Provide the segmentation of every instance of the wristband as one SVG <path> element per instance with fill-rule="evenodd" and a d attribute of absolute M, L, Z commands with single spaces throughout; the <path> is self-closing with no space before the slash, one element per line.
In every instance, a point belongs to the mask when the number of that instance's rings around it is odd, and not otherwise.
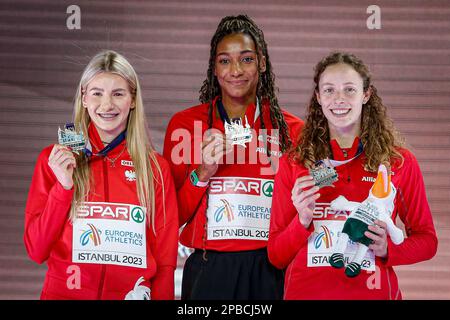
<path fill-rule="evenodd" d="M 197 174 L 195 170 L 193 170 L 190 174 L 190 181 L 193 186 L 200 187 L 205 187 L 209 184 L 209 180 L 205 182 L 200 181 Z"/>

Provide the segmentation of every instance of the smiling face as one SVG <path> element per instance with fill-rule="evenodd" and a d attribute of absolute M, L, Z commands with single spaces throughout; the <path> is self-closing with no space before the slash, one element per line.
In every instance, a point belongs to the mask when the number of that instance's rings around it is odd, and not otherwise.
<path fill-rule="evenodd" d="M 231 100 L 239 101 L 246 104 L 254 102 L 259 78 L 258 67 L 262 73 L 265 71 L 265 59 L 263 56 L 260 62 L 260 66 L 258 66 L 257 52 L 253 39 L 248 35 L 241 33 L 226 36 L 217 44 L 215 63 L 215 74 L 221 88 L 222 98 L 225 105 Z"/>
<path fill-rule="evenodd" d="M 129 113 L 132 108 L 133 98 L 128 84 L 126 80 L 120 76 L 116 74 L 104 72 L 93 77 L 84 90 L 83 97 L 83 105 L 87 110 L 91 120 L 96 127 L 102 141 L 110 142 L 122 132 L 126 129 Z"/>
<path fill-rule="evenodd" d="M 343 63 L 338 63 L 327 67 L 320 76 L 318 93 L 316 91 L 316 97 L 328 122 L 331 136 L 335 138 L 341 135 L 348 135 L 357 136 L 360 132 L 362 109 L 362 105 L 366 103 L 370 97 L 370 90 L 364 92 L 363 85 L 363 80 L 359 73 L 353 69 L 350 65 Z"/>

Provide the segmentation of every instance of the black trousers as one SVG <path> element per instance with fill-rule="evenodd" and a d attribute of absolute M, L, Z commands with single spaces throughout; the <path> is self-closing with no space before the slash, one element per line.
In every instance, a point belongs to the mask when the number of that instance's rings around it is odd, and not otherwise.
<path fill-rule="evenodd" d="M 181 300 L 279 300 L 283 299 L 284 272 L 271 265 L 268 259 L 266 248 L 257 250 L 234 252 L 228 252 L 206 251 L 206 262 L 203 257 L 203 250 L 195 250 L 186 261 L 183 272 Z"/>

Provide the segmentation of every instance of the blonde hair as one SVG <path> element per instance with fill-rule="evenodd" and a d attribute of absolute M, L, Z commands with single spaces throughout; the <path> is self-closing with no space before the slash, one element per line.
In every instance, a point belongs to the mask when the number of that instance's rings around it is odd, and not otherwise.
<path fill-rule="evenodd" d="M 360 139 L 363 145 L 366 158 L 365 168 L 370 171 L 376 172 L 380 164 L 390 165 L 394 161 L 400 161 L 400 167 L 403 162 L 403 158 L 398 149 L 404 145 L 402 138 L 394 126 L 392 121 L 387 114 L 387 109 L 378 95 L 377 90 L 372 83 L 372 77 L 368 67 L 364 64 L 362 60 L 352 54 L 339 52 L 334 52 L 323 59 L 316 65 L 314 77 L 315 91 L 319 90 L 319 83 L 320 77 L 327 67 L 334 64 L 343 63 L 349 65 L 360 75 L 363 80 L 363 86 L 364 92 L 371 91 L 370 99 L 362 106 L 361 127 Z M 307 111 L 307 117 L 304 127 L 295 147 L 291 149 L 290 156 L 293 160 L 299 163 L 303 163 L 307 168 L 311 168 L 316 161 L 324 159 L 332 155 L 330 143 L 330 134 L 327 120 L 317 99 L 315 92 L 313 92 Z"/>
<path fill-rule="evenodd" d="M 127 125 L 126 146 L 133 162 L 136 175 L 136 187 L 140 205 L 147 209 L 147 221 L 152 226 L 154 233 L 155 199 L 154 182 L 161 184 L 164 198 L 164 189 L 161 169 L 157 161 L 155 151 L 151 143 L 142 100 L 140 84 L 136 73 L 134 69 L 125 57 L 111 50 L 107 50 L 99 53 L 90 60 L 83 73 L 76 92 L 74 106 L 74 123 L 76 127 L 81 129 L 84 135 L 88 138 L 88 129 L 90 118 L 87 110 L 82 103 L 83 94 L 89 82 L 97 75 L 104 72 L 118 75 L 127 81 L 133 100 L 134 108 L 130 110 Z M 89 170 L 89 160 L 83 155 L 76 156 L 77 165 L 74 171 L 74 196 L 69 218 L 73 221 L 77 216 L 77 207 L 88 197 L 92 180 Z M 156 178 L 152 168 L 152 163 L 158 172 L 159 179 Z"/>

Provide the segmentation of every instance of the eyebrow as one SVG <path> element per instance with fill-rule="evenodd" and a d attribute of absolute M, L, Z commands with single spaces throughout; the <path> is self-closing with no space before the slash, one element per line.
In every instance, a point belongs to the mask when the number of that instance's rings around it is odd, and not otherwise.
<path fill-rule="evenodd" d="M 256 51 L 254 50 L 244 50 L 240 52 L 241 56 L 242 54 L 251 53 L 256 53 Z M 228 55 L 231 53 L 225 52 L 221 52 L 216 54 L 218 55 L 216 56 L 223 55 Z"/>
<path fill-rule="evenodd" d="M 356 85 L 356 83 L 351 82 L 347 82 L 345 83 L 343 84 L 345 85 L 349 85 L 347 84 Z M 322 83 L 322 85 L 335 85 L 332 83 L 326 82 L 328 83 Z"/>
<path fill-rule="evenodd" d="M 104 89 L 96 87 L 91 88 L 89 91 L 102 91 L 103 93 Z M 118 88 L 111 91 L 113 92 L 122 91 L 126 91 L 126 89 L 122 88 Z"/>
<path fill-rule="evenodd" d="M 95 87 L 94 87 L 89 90 L 90 91 L 105 91 L 103 89 Z"/>

